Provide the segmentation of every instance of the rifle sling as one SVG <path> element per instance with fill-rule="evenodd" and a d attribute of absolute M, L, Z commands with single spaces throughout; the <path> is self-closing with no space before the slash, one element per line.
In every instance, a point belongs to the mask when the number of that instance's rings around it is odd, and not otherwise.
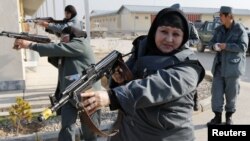
<path fill-rule="evenodd" d="M 92 131 L 98 135 L 105 137 L 112 136 L 113 136 L 117 133 L 119 132 L 118 127 L 118 125 L 116 125 L 120 122 L 116 122 L 116 124 L 115 124 L 110 128 L 106 131 L 102 130 L 101 130 L 95 125 L 90 116 L 87 110 L 83 109 L 84 110 L 80 110 L 79 113 L 80 121 L 89 127 L 91 131 Z M 121 117 L 121 115 L 120 117 L 118 113 L 117 121 L 119 121 Z"/>

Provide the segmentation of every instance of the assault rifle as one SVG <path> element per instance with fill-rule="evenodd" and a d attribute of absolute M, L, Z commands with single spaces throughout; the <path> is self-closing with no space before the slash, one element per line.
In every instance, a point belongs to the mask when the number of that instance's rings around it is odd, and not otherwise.
<path fill-rule="evenodd" d="M 72 83 L 64 90 L 62 94 L 62 98 L 56 103 L 49 108 L 47 108 L 39 115 L 38 119 L 39 121 L 43 121 L 47 119 L 56 111 L 61 107 L 68 102 L 72 102 L 71 103 L 79 112 L 80 119 L 89 126 L 89 128 L 98 134 L 102 136 L 109 136 L 113 134 L 115 132 L 111 133 L 106 133 L 98 129 L 91 120 L 87 110 L 85 110 L 81 102 L 81 95 L 80 97 L 81 92 L 84 92 L 92 87 L 92 85 L 102 78 L 103 76 L 107 76 L 111 75 L 114 71 L 114 69 L 118 66 L 123 70 L 124 74 L 121 74 L 123 75 L 125 80 L 131 80 L 133 76 L 131 72 L 126 65 L 122 59 L 122 57 L 123 57 L 121 53 L 117 51 L 113 51 L 105 57 L 95 65 L 92 65 L 87 68 L 83 73 L 79 80 L 77 80 Z"/>
<path fill-rule="evenodd" d="M 36 23 L 40 21 L 45 21 L 49 23 L 65 23 L 68 21 L 66 20 L 56 20 L 51 17 L 36 17 L 38 18 L 31 19 L 27 19 L 22 22 L 31 22 Z"/>
<path fill-rule="evenodd" d="M 4 36 L 12 38 L 21 39 L 22 39 L 35 42 L 40 43 L 49 43 L 51 42 L 50 38 L 46 37 L 48 36 L 39 35 L 31 34 L 24 32 L 19 33 L 13 32 L 2 31 L 0 34 L 0 36 Z"/>

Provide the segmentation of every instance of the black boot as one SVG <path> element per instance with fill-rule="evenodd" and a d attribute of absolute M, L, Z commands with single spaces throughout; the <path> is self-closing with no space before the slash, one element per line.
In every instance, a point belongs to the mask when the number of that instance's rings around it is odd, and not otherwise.
<path fill-rule="evenodd" d="M 199 102 L 197 90 L 196 91 L 194 95 L 194 108 L 193 106 L 194 111 L 198 111 L 199 109 Z"/>
<path fill-rule="evenodd" d="M 213 112 L 215 113 L 215 117 L 209 122 L 208 121 L 207 125 L 212 125 L 221 124 L 222 120 L 221 115 L 223 113 L 219 112 Z"/>
<path fill-rule="evenodd" d="M 226 125 L 232 125 L 233 124 L 232 117 L 233 112 L 226 112 Z"/>

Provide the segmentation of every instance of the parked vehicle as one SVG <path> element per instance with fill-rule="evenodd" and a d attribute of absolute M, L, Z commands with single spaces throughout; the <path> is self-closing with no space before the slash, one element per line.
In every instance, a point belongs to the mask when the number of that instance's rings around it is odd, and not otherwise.
<path fill-rule="evenodd" d="M 197 30 L 202 26 L 204 22 L 200 21 L 202 20 L 198 20 L 192 23 L 194 24 L 194 25 Z"/>
<path fill-rule="evenodd" d="M 216 27 L 217 27 L 221 24 L 219 19 L 215 17 L 213 21 L 205 21 L 198 30 L 199 38 L 200 36 L 200 41 L 197 46 L 197 51 L 200 52 L 204 52 L 205 49 L 209 42 L 212 38 L 213 37 L 213 33 Z"/>

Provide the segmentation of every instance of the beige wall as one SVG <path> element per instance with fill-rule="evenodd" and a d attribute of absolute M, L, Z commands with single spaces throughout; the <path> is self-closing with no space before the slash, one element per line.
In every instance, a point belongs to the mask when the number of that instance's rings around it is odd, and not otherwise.
<path fill-rule="evenodd" d="M 145 33 L 147 32 L 149 28 L 151 23 L 151 19 L 150 14 L 131 13 L 128 10 L 124 9 L 120 12 L 121 18 L 121 30 L 124 32 L 134 32 L 138 33 L 141 32 Z"/>
<path fill-rule="evenodd" d="M 92 26 L 94 22 L 96 22 L 100 23 L 100 25 L 108 28 L 108 32 L 114 32 L 131 33 L 135 33 L 133 32 L 140 33 L 147 33 L 150 27 L 151 23 L 151 15 L 150 13 L 146 14 L 140 13 L 132 13 L 125 8 L 122 8 L 116 15 L 114 14 L 107 16 L 92 17 L 91 20 L 91 24 Z M 235 15 L 235 20 L 244 24 L 246 27 L 250 28 L 250 16 L 243 16 Z M 212 21 L 213 19 L 213 14 L 203 14 L 201 15 L 201 19 L 204 23 L 204 21 Z"/>
<path fill-rule="evenodd" d="M 101 27 L 105 27 L 109 30 L 107 31 L 116 31 L 120 29 L 119 24 L 119 20 L 120 20 L 118 15 L 112 15 L 108 16 L 94 17 L 93 16 L 90 20 L 91 26 L 90 24 L 91 28 L 94 28 L 95 27 L 95 23 L 98 23 Z"/>
<path fill-rule="evenodd" d="M 121 18 L 121 32 L 131 32 L 132 29 L 134 31 L 132 15 L 131 12 L 130 12 L 126 9 L 122 9 L 119 13 L 119 14 Z"/>
<path fill-rule="evenodd" d="M 134 32 L 134 25 L 133 27 L 134 23 L 133 25 L 132 15 L 129 13 L 127 14 L 121 14 L 121 31 L 124 32 L 131 32 L 132 29 Z"/>
<path fill-rule="evenodd" d="M 144 31 L 148 31 L 151 23 L 151 18 L 150 14 L 133 14 L 132 16 L 134 17 L 132 18 L 134 23 L 135 31 L 137 32 Z M 135 17 L 138 17 L 138 19 L 135 19 Z"/>
<path fill-rule="evenodd" d="M 12 49 L 14 39 L 5 37 L 0 37 L 0 49 L 1 47 L 0 56 L 0 91 L 5 90 L 11 90 L 24 89 L 24 80 L 25 76 L 24 75 L 23 59 L 21 51 L 16 51 Z M 18 6 L 19 8 L 19 0 L 1 0 L 0 3 L 0 19 L 5 19 L 0 21 L 0 30 L 10 31 L 15 32 L 19 32 L 20 30 L 18 21 L 19 15 Z"/>
<path fill-rule="evenodd" d="M 126 9 L 122 9 L 119 13 L 119 14 L 114 15 L 114 14 L 107 16 L 91 17 L 90 23 L 91 21 L 91 27 L 94 28 L 94 23 L 98 23 L 101 25 L 99 26 L 107 27 L 109 32 L 117 32 L 128 33 L 132 33 L 134 32 L 139 33 L 144 32 L 142 33 L 147 33 L 149 29 L 151 23 L 151 19 L 150 14 L 146 14 L 132 13 Z"/>

